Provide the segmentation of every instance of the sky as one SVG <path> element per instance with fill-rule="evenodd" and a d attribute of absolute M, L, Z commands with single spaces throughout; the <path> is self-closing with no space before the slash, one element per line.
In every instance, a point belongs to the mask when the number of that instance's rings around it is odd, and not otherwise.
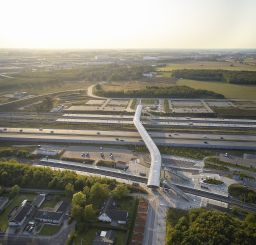
<path fill-rule="evenodd" d="M 7 48 L 72 49 L 146 49 L 150 48 L 169 49 L 192 49 L 245 48 L 256 48 L 256 0 L 0 0 L 0 48 Z"/>

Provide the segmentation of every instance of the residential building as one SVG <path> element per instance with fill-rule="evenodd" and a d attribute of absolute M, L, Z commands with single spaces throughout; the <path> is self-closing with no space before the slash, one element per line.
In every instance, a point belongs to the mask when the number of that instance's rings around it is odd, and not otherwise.
<path fill-rule="evenodd" d="M 116 204 L 116 203 L 112 197 L 105 202 L 101 210 L 100 214 L 98 218 L 99 221 L 110 223 L 114 225 L 117 224 L 127 224 L 128 218 L 128 212 L 126 211 L 117 209 Z"/>
<path fill-rule="evenodd" d="M 92 245 L 113 245 L 115 240 L 115 235 L 114 231 L 110 230 L 108 231 L 102 231 L 98 234 L 96 236 L 94 240 L 93 241 Z"/>
<path fill-rule="evenodd" d="M 29 202 L 26 200 L 24 200 L 21 205 L 21 206 L 17 208 L 14 212 L 14 213 L 9 219 L 9 226 L 21 226 L 24 222 L 28 216 L 29 216 L 33 209 L 33 207 L 30 202 Z"/>

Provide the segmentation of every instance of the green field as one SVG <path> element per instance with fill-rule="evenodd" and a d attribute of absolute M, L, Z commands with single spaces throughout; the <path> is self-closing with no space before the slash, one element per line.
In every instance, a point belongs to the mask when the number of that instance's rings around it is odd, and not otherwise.
<path fill-rule="evenodd" d="M 20 205 L 23 200 L 27 200 L 32 201 L 35 197 L 37 195 L 33 194 L 20 194 L 10 200 L 5 209 L 0 215 L 0 231 L 6 231 L 6 230 L 8 226 L 8 216 L 10 212 L 11 212 L 13 208 Z"/>
<path fill-rule="evenodd" d="M 156 101 L 155 99 L 142 99 L 141 102 L 142 104 L 147 105 L 153 105 L 157 102 Z"/>
<path fill-rule="evenodd" d="M 45 200 L 42 205 L 41 208 L 54 208 L 56 204 L 62 200 L 63 200 L 64 197 L 61 195 L 51 195 L 49 199 L 49 196 L 46 197 L 50 200 Z"/>
<path fill-rule="evenodd" d="M 200 89 L 207 90 L 222 94 L 227 98 L 244 99 L 252 100 L 256 98 L 256 86 L 250 85 L 242 85 L 230 84 L 218 82 L 208 82 L 191 80 L 183 79 L 177 81 L 177 85 L 185 85 L 196 89 Z"/>
<path fill-rule="evenodd" d="M 56 233 L 60 230 L 61 226 L 59 225 L 54 225 L 44 224 L 42 228 L 39 233 L 39 235 L 48 236 L 54 235 Z"/>
<path fill-rule="evenodd" d="M 188 62 L 173 64 L 168 64 L 167 66 L 159 68 L 158 71 L 166 72 L 170 72 L 174 70 L 183 69 L 214 69 L 227 70 L 231 70 L 242 71 L 240 70 L 247 71 L 256 71 L 256 65 L 244 63 L 241 63 L 233 61 L 188 61 Z"/>

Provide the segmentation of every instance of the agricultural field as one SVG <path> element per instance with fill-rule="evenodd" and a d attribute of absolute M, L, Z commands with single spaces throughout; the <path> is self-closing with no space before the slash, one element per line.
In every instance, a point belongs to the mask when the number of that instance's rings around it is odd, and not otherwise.
<path fill-rule="evenodd" d="M 174 70 L 183 69 L 212 69 L 216 70 L 217 69 L 223 70 L 242 71 L 240 70 L 247 71 L 256 71 L 256 63 L 248 62 L 244 62 L 242 63 L 231 60 L 229 61 L 190 61 L 182 63 L 174 64 L 168 64 L 168 65 L 164 67 L 158 68 L 158 71 L 163 72 L 170 72 Z"/>
<path fill-rule="evenodd" d="M 177 85 L 184 85 L 197 89 L 202 89 L 212 91 L 214 92 L 223 94 L 226 98 L 243 99 L 254 100 L 256 97 L 256 86 L 252 85 L 240 85 L 232 84 L 217 82 L 211 82 L 199 81 L 183 79 L 181 79 L 177 81 Z"/>

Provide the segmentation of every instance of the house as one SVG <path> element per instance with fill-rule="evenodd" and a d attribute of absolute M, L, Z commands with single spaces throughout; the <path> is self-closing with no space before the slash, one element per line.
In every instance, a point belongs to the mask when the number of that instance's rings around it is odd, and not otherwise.
<path fill-rule="evenodd" d="M 98 234 L 96 236 L 94 240 L 93 241 L 92 245 L 113 245 L 115 240 L 115 235 L 114 231 L 110 230 L 108 231 L 102 231 Z"/>
<path fill-rule="evenodd" d="M 46 194 L 41 194 L 37 195 L 37 196 L 34 200 L 32 204 L 33 204 L 34 207 L 39 208 L 40 208 L 40 207 L 45 200 Z"/>
<path fill-rule="evenodd" d="M 21 206 L 16 209 L 14 213 L 9 219 L 9 226 L 21 226 L 24 222 L 28 216 L 29 216 L 33 209 L 33 207 L 30 202 L 29 202 L 26 200 L 24 200 L 21 205 Z"/>
<path fill-rule="evenodd" d="M 50 210 L 49 209 L 47 210 L 42 209 L 38 210 L 37 211 L 34 218 L 35 218 L 35 220 L 45 223 L 54 224 L 60 224 L 63 220 L 65 216 L 68 206 L 68 202 L 64 201 L 62 201 L 57 204 L 56 205 L 54 209 Z"/>
<path fill-rule="evenodd" d="M 65 215 L 63 212 L 48 211 L 44 210 L 38 210 L 34 218 L 37 221 L 44 222 L 42 223 L 56 224 L 60 224 L 62 221 Z"/>
<path fill-rule="evenodd" d="M 128 212 L 123 210 L 120 210 L 116 208 L 116 204 L 113 198 L 111 197 L 105 202 L 101 210 L 100 214 L 98 218 L 99 221 L 115 224 L 127 224 L 128 216 Z"/>

